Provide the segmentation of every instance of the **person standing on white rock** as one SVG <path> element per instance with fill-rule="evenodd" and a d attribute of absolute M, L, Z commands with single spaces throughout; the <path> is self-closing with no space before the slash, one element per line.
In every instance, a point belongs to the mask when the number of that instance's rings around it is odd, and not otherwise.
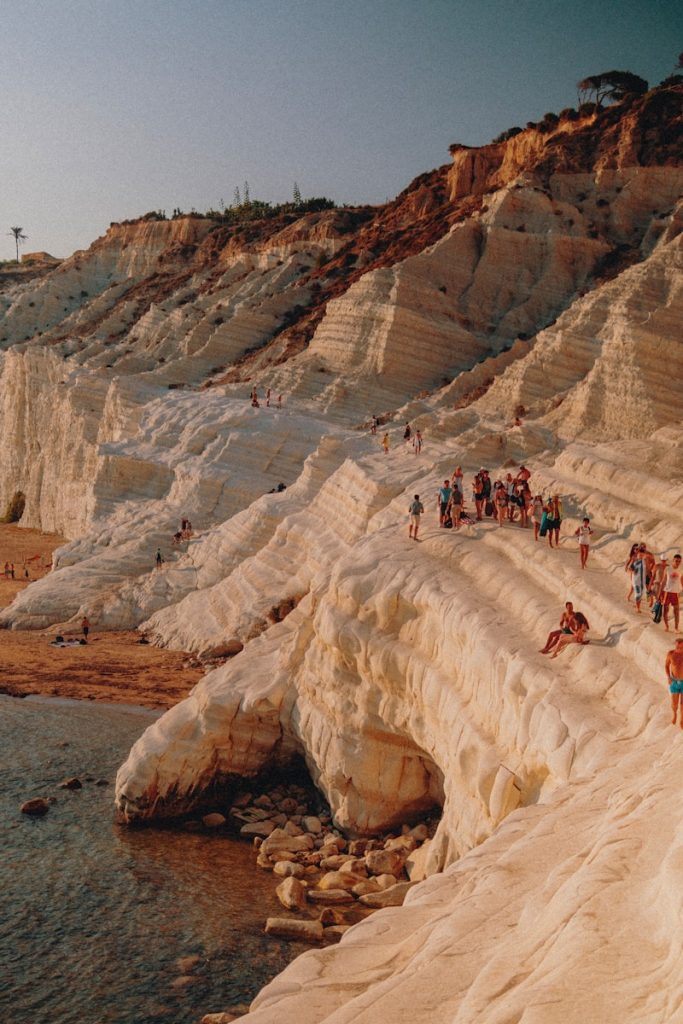
<path fill-rule="evenodd" d="M 683 730 L 683 638 L 677 638 L 675 642 L 675 648 L 669 651 L 666 656 L 665 667 L 671 697 L 672 719 L 672 724 L 676 724 L 679 705 L 681 709 L 680 726 Z"/>
<path fill-rule="evenodd" d="M 682 588 L 681 583 L 681 555 L 677 554 L 673 557 L 671 569 L 667 571 L 664 581 L 661 599 L 663 611 L 663 617 L 665 630 L 669 631 L 669 608 L 673 609 L 674 621 L 674 629 L 678 632 L 680 611 L 679 602 L 679 594 Z"/>
<path fill-rule="evenodd" d="M 590 519 L 584 516 L 582 525 L 575 530 L 575 535 L 579 537 L 579 545 L 581 569 L 585 569 L 587 562 L 590 549 L 590 539 L 594 531 L 590 526 Z"/>
<path fill-rule="evenodd" d="M 415 494 L 412 502 L 409 507 L 409 538 L 417 541 L 420 522 L 420 517 L 424 512 L 424 507 L 420 500 L 419 494 Z"/>
<path fill-rule="evenodd" d="M 452 493 L 449 480 L 447 478 L 437 492 L 437 506 L 439 510 L 439 526 L 444 527 L 446 519 L 448 507 Z"/>
<path fill-rule="evenodd" d="M 157 571 L 161 570 L 162 565 L 164 561 L 161 553 L 160 548 L 157 548 L 156 556 L 155 557 L 156 567 Z"/>

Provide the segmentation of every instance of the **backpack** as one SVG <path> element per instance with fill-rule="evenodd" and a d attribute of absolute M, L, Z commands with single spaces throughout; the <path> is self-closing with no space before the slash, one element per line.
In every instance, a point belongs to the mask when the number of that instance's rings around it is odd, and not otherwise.
<path fill-rule="evenodd" d="M 662 615 L 662 604 L 660 600 L 657 600 L 654 605 L 652 611 L 652 615 L 653 621 L 657 624 L 661 623 Z"/>
<path fill-rule="evenodd" d="M 489 499 L 487 499 L 485 505 L 485 514 L 489 517 L 493 516 L 495 511 L 493 502 Z"/>

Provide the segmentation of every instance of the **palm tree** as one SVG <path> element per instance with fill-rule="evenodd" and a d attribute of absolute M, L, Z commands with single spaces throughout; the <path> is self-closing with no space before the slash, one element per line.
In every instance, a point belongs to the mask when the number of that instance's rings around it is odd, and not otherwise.
<path fill-rule="evenodd" d="M 28 236 L 24 235 L 22 227 L 15 226 L 10 229 L 9 234 L 13 235 L 16 243 L 16 262 L 19 263 L 19 244 L 27 239 Z"/>

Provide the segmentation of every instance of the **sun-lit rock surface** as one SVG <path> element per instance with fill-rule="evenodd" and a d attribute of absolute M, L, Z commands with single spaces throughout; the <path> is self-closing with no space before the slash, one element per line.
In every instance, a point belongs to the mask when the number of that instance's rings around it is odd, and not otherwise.
<path fill-rule="evenodd" d="M 672 141 L 682 92 L 673 88 L 625 106 L 476 150 L 454 146 L 452 167 L 429 173 L 380 211 L 326 211 L 243 238 L 200 219 L 114 226 L 103 240 L 32 282 L 11 282 L 1 293 L 0 502 L 26 494 L 25 524 L 60 530 L 72 540 L 56 554 L 56 571 L 26 590 L 0 617 L 0 625 L 17 629 L 74 622 L 85 612 L 104 629 L 137 626 L 156 643 L 195 654 L 213 666 L 189 696 L 144 732 L 118 773 L 116 801 L 128 820 L 176 815 L 198 805 L 211 787 L 303 755 L 338 824 L 352 832 L 381 831 L 440 805 L 443 815 L 423 870 L 431 877 L 409 890 L 404 907 L 383 910 L 345 934 L 338 946 L 302 956 L 255 1000 L 254 1024 L 413 1019 L 426 1022 L 662 1022 L 674 1019 L 678 1004 L 677 793 L 680 730 L 671 728 L 662 668 L 668 636 L 625 602 L 624 559 L 636 538 L 669 555 L 682 545 L 683 507 L 681 195 L 683 179 Z M 467 480 L 484 464 L 495 479 L 525 461 L 535 490 L 564 497 L 563 546 L 556 552 L 529 531 L 488 521 L 454 532 L 437 529 L 436 488 L 460 464 Z M 537 652 L 570 599 L 590 620 L 592 643 L 549 660 Z M 586 513 L 597 531 L 588 570 L 581 572 L 573 531 Z M 418 492 L 427 508 L 417 545 L 407 537 L 407 505 Z M 370 414 L 388 412 L 389 454 L 366 428 Z M 419 458 L 401 439 L 406 420 L 425 434 Z M 169 543 L 183 516 L 192 519 L 194 535 L 176 547 Z M 167 559 L 160 573 L 153 568 L 157 545 Z M 261 408 L 249 405 L 251 386 L 258 388 Z"/>

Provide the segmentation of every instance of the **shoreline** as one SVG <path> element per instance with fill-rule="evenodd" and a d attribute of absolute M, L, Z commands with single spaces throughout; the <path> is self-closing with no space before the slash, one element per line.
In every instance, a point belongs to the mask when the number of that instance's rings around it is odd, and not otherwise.
<path fill-rule="evenodd" d="M 62 626 L 56 624 L 44 630 L 0 630 L 0 662 L 3 668 L 0 678 L 0 693 L 15 698 L 36 697 L 92 701 L 120 707 L 131 706 L 150 711 L 164 711 L 185 698 L 205 673 L 205 669 L 188 661 L 192 656 L 186 652 L 170 651 L 140 642 L 141 634 L 134 631 L 98 631 L 96 620 L 92 624 L 88 644 L 65 648 L 52 647 L 50 642 L 58 632 L 74 636 L 81 633 L 73 623 Z M 66 541 L 62 536 L 0 523 L 0 571 L 6 562 L 15 563 L 15 579 L 7 578 L 0 572 L 0 607 L 7 607 L 19 592 L 50 571 L 53 551 Z M 27 558 L 30 575 L 29 581 L 24 578 L 24 562 Z"/>

